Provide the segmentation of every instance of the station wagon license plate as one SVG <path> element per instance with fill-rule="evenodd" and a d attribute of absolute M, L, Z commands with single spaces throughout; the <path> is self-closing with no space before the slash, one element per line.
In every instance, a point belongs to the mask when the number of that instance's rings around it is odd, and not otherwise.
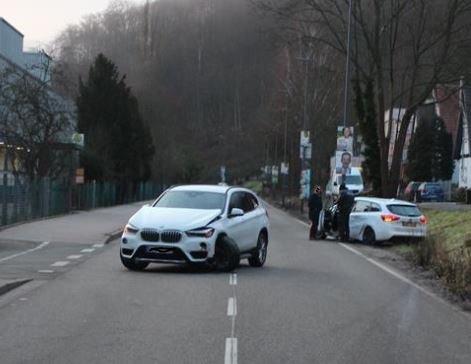
<path fill-rule="evenodd" d="M 413 221 L 403 221 L 402 224 L 403 226 L 408 227 L 416 227 L 417 225 L 417 223 Z"/>

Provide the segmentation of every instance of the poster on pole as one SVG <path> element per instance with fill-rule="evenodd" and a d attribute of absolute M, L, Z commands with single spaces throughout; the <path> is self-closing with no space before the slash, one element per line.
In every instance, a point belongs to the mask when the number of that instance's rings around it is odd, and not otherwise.
<path fill-rule="evenodd" d="M 336 150 L 342 152 L 348 152 L 353 153 L 353 145 L 354 129 L 353 127 L 343 126 L 338 126 L 337 129 L 337 146 Z"/>
<path fill-rule="evenodd" d="M 350 175 L 352 167 L 361 167 L 361 161 L 359 157 L 354 157 L 351 152 L 347 151 L 336 151 L 335 162 L 336 173 L 344 175 Z"/>
<path fill-rule="evenodd" d="M 282 162 L 281 165 L 280 173 L 283 175 L 288 175 L 289 173 L 289 164 L 286 162 Z"/>
<path fill-rule="evenodd" d="M 279 171 L 279 167 L 274 165 L 273 167 L 272 165 L 272 184 L 277 184 L 278 182 Z"/>
<path fill-rule="evenodd" d="M 304 160 L 311 159 L 312 157 L 312 145 L 310 141 L 310 131 L 306 130 L 304 130 L 300 132 L 300 159 Z"/>

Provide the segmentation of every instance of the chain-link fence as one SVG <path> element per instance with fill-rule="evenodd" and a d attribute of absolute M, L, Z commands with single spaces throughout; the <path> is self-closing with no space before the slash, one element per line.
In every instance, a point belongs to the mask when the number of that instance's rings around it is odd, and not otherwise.
<path fill-rule="evenodd" d="M 149 182 L 132 183 L 122 182 L 107 182 L 99 183 L 94 181 L 83 184 L 73 185 L 66 179 L 53 180 L 48 178 L 44 178 L 31 181 L 22 177 L 4 174 L 0 179 L 0 226 L 8 225 L 29 220 L 62 214 L 75 210 L 83 210 L 154 199 L 164 190 L 165 186 Z"/>

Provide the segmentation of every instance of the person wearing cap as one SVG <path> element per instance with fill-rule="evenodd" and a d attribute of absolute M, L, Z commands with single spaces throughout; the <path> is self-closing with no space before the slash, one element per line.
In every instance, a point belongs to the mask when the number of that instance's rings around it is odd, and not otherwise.
<path fill-rule="evenodd" d="M 349 218 L 354 202 L 354 196 L 348 190 L 348 189 L 344 183 L 342 183 L 339 188 L 339 197 L 337 201 L 338 215 L 338 225 L 339 237 L 341 241 L 348 242 L 349 240 Z"/>
<path fill-rule="evenodd" d="M 309 218 L 311 222 L 309 237 L 310 240 L 315 240 L 316 238 L 319 219 L 319 215 L 322 209 L 322 199 L 321 194 L 322 192 L 320 186 L 316 185 L 313 189 L 311 195 L 309 199 Z"/>

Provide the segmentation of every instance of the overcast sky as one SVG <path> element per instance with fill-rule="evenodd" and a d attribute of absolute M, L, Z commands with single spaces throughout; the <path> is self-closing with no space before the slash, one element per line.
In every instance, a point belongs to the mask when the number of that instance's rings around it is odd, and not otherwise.
<path fill-rule="evenodd" d="M 78 23 L 84 15 L 99 12 L 106 9 L 111 0 L 0 0 L 0 17 L 4 18 L 24 35 L 24 43 L 25 49 L 32 48 L 43 48 L 49 43 L 69 24 Z M 133 0 L 129 2 L 141 3 L 141 0 Z"/>

